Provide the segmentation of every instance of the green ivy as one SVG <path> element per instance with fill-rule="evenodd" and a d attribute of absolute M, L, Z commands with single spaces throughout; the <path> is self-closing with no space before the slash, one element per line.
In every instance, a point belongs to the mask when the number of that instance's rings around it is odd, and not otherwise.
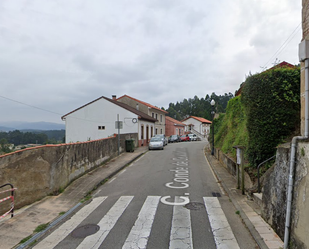
<path fill-rule="evenodd" d="M 244 108 L 241 101 L 239 96 L 230 100 L 228 103 L 225 114 L 220 114 L 218 118 L 213 121 L 215 129 L 215 147 L 220 148 L 224 153 L 234 155 L 235 157 L 236 151 L 232 146 L 240 145 L 246 147 L 248 142 L 248 135 L 246 125 L 246 115 L 244 111 Z M 212 130 L 211 128 L 210 143 L 212 143 Z"/>
<path fill-rule="evenodd" d="M 215 147 L 220 149 L 225 153 L 235 157 L 236 151 L 233 146 L 239 145 L 245 147 L 245 160 L 249 161 L 250 166 L 256 166 L 263 161 L 274 155 L 277 146 L 299 129 L 300 119 L 300 67 L 293 68 L 277 68 L 272 70 L 268 70 L 262 73 L 249 76 L 244 83 L 241 95 L 230 100 L 228 103 L 225 114 L 220 114 L 218 118 L 213 121 L 215 129 Z M 212 127 L 209 141 L 212 145 Z"/>
<path fill-rule="evenodd" d="M 279 68 L 266 71 L 260 74 L 250 75 L 245 81 L 241 97 L 247 118 L 248 142 L 247 155 L 251 166 L 255 166 L 264 160 L 275 154 L 276 146 L 295 131 L 299 125 L 300 121 L 300 70 L 298 66 L 294 68 Z"/>

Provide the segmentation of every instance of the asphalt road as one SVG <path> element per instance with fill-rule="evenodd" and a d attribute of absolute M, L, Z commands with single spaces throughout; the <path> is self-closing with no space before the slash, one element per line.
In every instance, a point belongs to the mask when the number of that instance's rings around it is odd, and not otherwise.
<path fill-rule="evenodd" d="M 217 183 L 203 153 L 204 142 L 183 142 L 166 145 L 163 151 L 150 151 L 111 179 L 97 190 L 93 196 L 93 201 L 79 211 L 50 235 L 37 244 L 34 248 L 113 248 L 146 248 L 153 249 L 176 248 L 257 248 L 256 244 L 242 222 L 232 203 Z"/>

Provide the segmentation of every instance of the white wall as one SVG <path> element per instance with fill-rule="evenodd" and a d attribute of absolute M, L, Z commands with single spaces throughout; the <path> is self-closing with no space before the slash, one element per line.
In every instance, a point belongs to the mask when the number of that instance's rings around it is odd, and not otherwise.
<path fill-rule="evenodd" d="M 75 142 L 79 142 L 104 138 L 106 138 L 114 134 L 114 133 L 118 134 L 118 129 L 115 128 L 115 121 L 117 121 L 117 114 L 119 114 L 119 121 L 123 121 L 123 129 L 119 130 L 121 134 L 128 133 L 138 133 L 138 122 L 133 124 L 132 119 L 134 118 L 138 120 L 138 116 L 135 114 L 108 101 L 102 98 L 70 114 L 65 117 L 66 129 L 66 143 Z M 105 129 L 98 129 L 99 126 L 105 126 Z"/>
<path fill-rule="evenodd" d="M 182 122 L 187 125 L 186 127 L 186 131 L 189 131 L 189 127 L 188 126 L 189 124 L 193 124 L 194 125 L 193 129 L 204 135 L 208 135 L 210 131 L 210 124 L 204 124 L 201 122 L 193 118 L 190 118 L 184 121 Z"/>
<path fill-rule="evenodd" d="M 148 139 L 152 138 L 151 137 L 151 127 L 153 127 L 153 137 L 155 134 L 155 124 L 153 122 L 149 122 L 144 120 L 140 120 L 139 123 L 139 140 L 142 139 L 142 137 L 141 130 L 142 130 L 141 126 L 145 127 L 143 129 L 144 132 L 143 133 L 143 139 L 146 139 L 147 137 L 146 130 L 147 132 L 147 126 L 149 127 L 148 132 Z"/>

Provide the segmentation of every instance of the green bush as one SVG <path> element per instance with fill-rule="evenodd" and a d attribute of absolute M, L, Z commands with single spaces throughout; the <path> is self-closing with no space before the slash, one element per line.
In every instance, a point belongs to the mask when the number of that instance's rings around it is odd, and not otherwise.
<path fill-rule="evenodd" d="M 300 67 L 294 68 L 278 68 L 266 71 L 262 73 L 249 76 L 244 83 L 241 95 L 230 100 L 228 103 L 225 114 L 220 114 L 218 118 L 213 121 L 215 128 L 215 147 L 220 149 L 225 153 L 236 157 L 236 151 L 233 146 L 238 145 L 246 147 L 244 156 L 246 161 L 249 161 L 250 166 L 255 166 L 274 155 L 277 146 L 299 129 L 300 119 Z M 211 127 L 210 142 L 212 145 L 212 129 Z"/>
<path fill-rule="evenodd" d="M 235 157 L 236 151 L 232 146 L 240 145 L 246 147 L 248 142 L 248 137 L 246 125 L 246 117 L 243 106 L 240 100 L 239 96 L 230 100 L 228 103 L 225 114 L 220 114 L 218 118 L 214 120 L 215 132 L 215 147 L 219 147 L 224 153 L 234 155 Z M 210 137 L 212 138 L 212 134 Z"/>
<path fill-rule="evenodd" d="M 298 66 L 294 68 L 279 68 L 266 71 L 260 74 L 250 75 L 245 81 L 241 97 L 247 118 L 247 126 L 249 138 L 247 151 L 247 155 L 251 166 L 256 166 L 263 161 L 275 154 L 276 147 L 295 131 L 299 125 L 300 121 L 300 70 Z"/>

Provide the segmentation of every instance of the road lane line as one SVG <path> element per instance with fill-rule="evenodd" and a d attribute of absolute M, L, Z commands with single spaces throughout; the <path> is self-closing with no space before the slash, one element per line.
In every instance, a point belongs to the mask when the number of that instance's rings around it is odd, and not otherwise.
<path fill-rule="evenodd" d="M 173 208 L 173 212 L 172 225 L 170 239 L 169 249 L 174 249 L 178 248 L 189 249 L 193 248 L 192 236 L 191 223 L 190 210 L 189 210 L 182 206 L 175 205 Z M 177 196 L 175 198 L 175 202 L 182 202 L 181 198 Z"/>
<path fill-rule="evenodd" d="M 125 249 L 139 249 L 146 248 L 151 230 L 152 226 L 155 216 L 160 199 L 160 196 L 148 196 L 138 216 L 138 218 L 135 222 L 135 223 L 130 232 L 122 248 Z"/>
<path fill-rule="evenodd" d="M 98 225 L 100 226 L 100 230 L 98 232 L 87 237 L 81 242 L 77 248 L 78 249 L 94 249 L 99 248 L 101 244 L 105 239 L 118 220 L 132 200 L 134 196 L 121 196 L 111 209 L 108 212 L 99 222 Z"/>
<path fill-rule="evenodd" d="M 99 197 L 95 198 L 88 204 L 81 209 L 70 219 L 63 224 L 56 230 L 53 232 L 43 240 L 33 247 L 35 249 L 40 249 L 42 248 L 47 249 L 51 249 L 53 248 L 61 241 L 73 231 L 83 220 L 87 218 L 87 216 L 91 214 L 107 197 L 103 197 Z"/>
<path fill-rule="evenodd" d="M 209 162 L 205 154 L 204 153 L 205 160 L 206 160 L 211 171 L 219 187 L 222 194 L 223 195 L 225 195 L 225 192 L 221 185 L 221 184 L 218 178 Z"/>
<path fill-rule="evenodd" d="M 116 178 L 115 176 L 114 179 L 113 177 L 110 181 L 106 182 L 109 184 L 113 182 Z"/>
<path fill-rule="evenodd" d="M 219 201 L 217 197 L 203 197 L 204 201 L 210 223 L 217 249 L 227 249 L 225 248 L 234 249 L 239 249 L 239 246 L 230 226 L 222 209 Z"/>

